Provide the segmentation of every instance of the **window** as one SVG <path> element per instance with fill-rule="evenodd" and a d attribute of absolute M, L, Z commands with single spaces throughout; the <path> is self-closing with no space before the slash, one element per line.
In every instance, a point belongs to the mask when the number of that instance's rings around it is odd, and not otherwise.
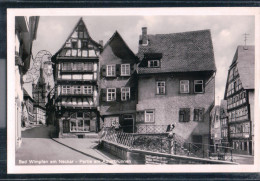
<path fill-rule="evenodd" d="M 198 122 L 202 122 L 203 121 L 204 109 L 205 108 L 196 108 L 198 109 L 194 109 L 194 121 Z"/>
<path fill-rule="evenodd" d="M 180 83 L 180 93 L 189 93 L 189 80 L 181 80 Z"/>
<path fill-rule="evenodd" d="M 81 94 L 81 86 L 74 86 L 74 94 Z"/>
<path fill-rule="evenodd" d="M 71 63 L 63 63 L 62 69 L 65 70 L 71 70 Z"/>
<path fill-rule="evenodd" d="M 106 71 L 107 75 L 108 76 L 115 76 L 116 75 L 115 66 L 116 65 L 107 65 L 107 73 Z"/>
<path fill-rule="evenodd" d="M 116 88 L 108 88 L 107 91 L 107 101 L 115 101 L 116 99 Z"/>
<path fill-rule="evenodd" d="M 125 87 L 121 88 L 121 100 L 124 101 L 131 99 L 130 98 L 130 88 L 128 87 Z"/>
<path fill-rule="evenodd" d="M 77 41 L 78 40 L 74 39 L 72 41 L 72 48 L 77 48 Z"/>
<path fill-rule="evenodd" d="M 154 111 L 152 110 L 146 110 L 145 113 L 145 122 L 154 122 Z"/>
<path fill-rule="evenodd" d="M 68 86 L 62 86 L 62 93 L 65 94 L 70 94 L 71 93 L 71 89 L 70 88 L 72 87 Z"/>
<path fill-rule="evenodd" d="M 197 93 L 203 93 L 204 89 L 203 88 L 203 80 L 194 80 L 194 92 Z"/>
<path fill-rule="evenodd" d="M 82 48 L 86 49 L 88 46 L 88 45 L 87 41 L 82 40 Z"/>
<path fill-rule="evenodd" d="M 74 63 L 73 70 L 82 70 L 83 68 L 83 63 Z"/>
<path fill-rule="evenodd" d="M 165 81 L 157 81 L 156 85 L 157 83 L 157 94 L 165 94 Z"/>
<path fill-rule="evenodd" d="M 83 38 L 83 32 L 78 32 L 78 36 L 79 38 Z"/>
<path fill-rule="evenodd" d="M 190 120 L 190 109 L 188 108 L 181 108 L 179 111 L 179 122 L 189 122 Z"/>
<path fill-rule="evenodd" d="M 159 60 L 149 60 L 148 63 L 148 67 L 159 67 Z"/>
<path fill-rule="evenodd" d="M 93 69 L 93 63 L 84 63 L 84 70 L 88 71 L 92 71 Z"/>
<path fill-rule="evenodd" d="M 93 87 L 91 86 L 84 86 L 84 94 L 92 94 L 93 92 Z"/>
<path fill-rule="evenodd" d="M 121 67 L 121 76 L 129 76 L 130 74 L 130 64 L 122 64 Z"/>

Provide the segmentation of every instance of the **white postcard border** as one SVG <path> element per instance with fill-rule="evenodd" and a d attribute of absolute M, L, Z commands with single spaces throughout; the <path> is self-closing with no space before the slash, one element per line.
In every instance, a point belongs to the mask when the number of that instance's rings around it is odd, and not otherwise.
<path fill-rule="evenodd" d="M 15 88 L 14 55 L 14 28 L 15 16 L 119 16 L 146 16 L 169 15 L 210 15 L 250 15 L 255 16 L 255 49 L 260 51 L 260 35 L 256 32 L 260 32 L 260 8 L 247 8 L 106 8 L 68 9 L 60 8 L 40 9 L 42 8 L 26 9 L 21 8 L 17 9 L 7 9 L 7 48 L 8 52 L 7 57 L 7 138 L 7 167 L 8 173 L 24 174 L 29 173 L 143 173 L 174 172 L 183 173 L 206 172 L 260 172 L 260 134 L 260 129 L 259 116 L 258 114 L 260 98 L 259 85 L 259 62 L 260 52 L 256 50 L 255 77 L 255 141 L 255 148 L 254 165 L 103 165 L 67 165 L 21 166 L 15 165 L 15 123 L 14 118 L 15 96 L 14 92 Z"/>

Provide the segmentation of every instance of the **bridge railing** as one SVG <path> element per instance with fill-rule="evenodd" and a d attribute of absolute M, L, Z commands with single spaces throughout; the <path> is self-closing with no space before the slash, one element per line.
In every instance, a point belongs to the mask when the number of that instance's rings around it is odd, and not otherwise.
<path fill-rule="evenodd" d="M 172 154 L 177 155 L 183 155 L 193 157 L 213 159 L 218 160 L 233 161 L 233 157 L 232 154 L 233 148 L 227 147 L 218 146 L 217 148 L 213 145 L 197 143 L 185 142 L 180 136 L 174 135 L 170 138 L 163 136 L 145 134 L 141 133 L 142 134 L 134 133 L 127 133 L 119 131 L 115 131 L 114 129 L 105 129 L 102 139 L 108 141 L 128 147 L 131 149 L 136 149 L 150 151 L 155 152 Z"/>

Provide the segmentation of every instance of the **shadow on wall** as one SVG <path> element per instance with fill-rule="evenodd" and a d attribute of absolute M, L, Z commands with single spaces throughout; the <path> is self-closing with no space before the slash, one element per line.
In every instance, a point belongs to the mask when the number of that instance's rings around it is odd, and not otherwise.
<path fill-rule="evenodd" d="M 55 127 L 50 125 L 49 126 L 41 125 L 43 126 L 39 126 L 29 129 L 28 129 L 24 131 L 22 131 L 22 138 L 51 138 L 54 133 L 55 136 L 56 129 Z"/>

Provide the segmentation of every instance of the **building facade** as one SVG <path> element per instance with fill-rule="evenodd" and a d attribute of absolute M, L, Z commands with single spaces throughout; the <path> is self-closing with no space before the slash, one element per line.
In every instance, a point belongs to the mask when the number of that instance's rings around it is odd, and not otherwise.
<path fill-rule="evenodd" d="M 137 84 L 136 65 L 138 60 L 134 53 L 130 49 L 124 41 L 118 32 L 115 32 L 108 42 L 106 44 L 100 56 L 100 69 L 101 69 L 99 78 L 100 96 L 100 110 L 101 122 L 104 127 L 110 127 L 114 126 L 117 128 L 121 129 L 125 132 L 134 132 L 135 123 L 137 90 Z"/>
<path fill-rule="evenodd" d="M 55 98 L 54 93 L 55 89 L 54 88 L 50 90 L 47 96 L 47 101 L 46 106 L 45 104 L 47 114 L 46 115 L 46 125 L 52 125 L 57 127 L 58 129 L 57 125 L 58 126 L 56 119 L 56 115 L 55 102 Z"/>
<path fill-rule="evenodd" d="M 45 106 L 47 99 L 47 88 L 44 76 L 43 75 L 43 70 L 41 66 L 40 71 L 40 75 L 38 79 L 37 84 L 33 84 L 32 87 L 33 98 L 35 102 L 34 105 L 34 112 L 35 124 L 45 124 L 46 122 L 46 110 Z"/>
<path fill-rule="evenodd" d="M 255 50 L 254 46 L 238 46 L 232 62 L 229 69 L 228 74 L 225 93 L 225 100 L 227 100 L 228 126 L 229 138 L 230 144 L 234 149 L 234 153 L 245 154 L 254 154 L 254 95 L 254 82 L 255 54 Z"/>
<path fill-rule="evenodd" d="M 15 19 L 15 80 L 15 121 L 16 127 L 15 134 L 16 144 L 15 142 L 16 149 L 19 148 L 22 140 L 21 137 L 22 112 L 23 98 L 23 76 L 28 70 L 30 66 L 31 53 L 31 49 L 33 41 L 34 40 L 36 39 L 37 31 L 39 21 L 39 17 L 34 16 L 27 19 L 26 17 L 22 16 L 16 16 Z"/>
<path fill-rule="evenodd" d="M 35 101 L 33 99 L 28 93 L 25 89 L 23 89 L 24 95 L 24 103 L 23 107 L 27 115 L 26 119 L 24 121 L 26 122 L 25 125 L 32 124 L 36 124 L 34 117 L 34 105 Z"/>
<path fill-rule="evenodd" d="M 225 100 L 221 100 L 220 109 L 220 119 L 221 135 L 221 146 L 225 147 L 229 147 L 228 132 L 228 122 L 227 105 L 227 101 Z"/>
<path fill-rule="evenodd" d="M 168 125 L 174 123 L 175 127 L 174 131 L 176 135 L 180 137 L 186 142 L 209 144 L 210 136 L 210 114 L 215 102 L 215 76 L 216 68 L 214 58 L 213 48 L 210 31 L 205 30 L 190 32 L 167 34 L 147 35 L 147 28 L 143 28 L 139 43 L 138 55 L 140 62 L 137 70 L 138 76 L 138 102 L 136 107 L 137 111 L 136 124 L 138 133 L 139 127 L 152 125 Z"/>
<path fill-rule="evenodd" d="M 211 119 L 211 135 L 212 143 L 214 146 L 214 151 L 216 152 L 218 149 L 220 145 L 221 147 L 221 130 L 220 113 L 220 106 L 218 105 L 216 105 L 212 110 L 210 115 Z"/>
<path fill-rule="evenodd" d="M 54 64 L 53 68 L 55 87 L 55 96 L 56 118 L 59 123 L 59 137 L 84 137 L 89 132 L 97 132 L 99 129 L 99 117 L 97 109 L 98 105 L 98 89 L 97 84 L 99 69 L 98 63 L 99 61 L 99 56 L 102 46 L 91 38 L 85 25 L 81 18 L 69 36 L 60 50 L 52 57 L 52 61 Z"/>

